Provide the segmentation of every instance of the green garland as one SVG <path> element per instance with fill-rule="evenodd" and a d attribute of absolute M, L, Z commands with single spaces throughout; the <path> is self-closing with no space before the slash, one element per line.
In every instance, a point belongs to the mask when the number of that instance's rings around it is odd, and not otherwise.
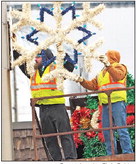
<path fill-rule="evenodd" d="M 98 140 L 98 136 L 97 136 L 93 138 L 88 139 L 83 133 L 80 138 L 81 138 L 84 144 L 84 150 L 83 157 L 86 158 L 97 157 L 101 156 L 105 156 L 106 154 L 106 152 L 105 145 Z"/>
<path fill-rule="evenodd" d="M 90 110 L 94 109 L 96 109 L 94 110 L 98 109 L 98 103 L 97 99 L 90 97 L 92 96 L 87 96 L 87 103 L 86 101 L 87 105 L 86 107 L 92 109 Z"/>
<path fill-rule="evenodd" d="M 127 90 L 127 105 L 130 104 L 135 104 L 135 90 L 133 89 L 131 90 Z M 128 73 L 127 76 L 127 87 L 135 86 L 135 80 L 134 80 L 132 75 Z"/>
<path fill-rule="evenodd" d="M 133 89 L 131 90 L 127 90 L 127 105 L 132 104 L 134 105 L 135 103 L 135 90 Z M 130 135 L 132 147 L 134 152 L 135 150 L 135 129 L 133 128 L 129 128 L 128 131 Z M 135 81 L 132 75 L 128 73 L 127 76 L 127 87 L 135 86 Z"/>
<path fill-rule="evenodd" d="M 98 140 L 98 136 L 88 139 L 83 133 L 80 137 L 80 138 L 83 142 L 84 146 L 84 151 L 83 156 L 84 158 L 88 158 L 95 157 L 104 156 L 106 155 L 106 151 L 104 143 L 102 143 Z M 91 97 L 92 96 L 87 96 L 87 106 L 85 107 L 92 109 L 90 110 L 98 109 L 98 100 Z M 127 105 L 130 104 L 135 104 L 135 98 L 134 93 L 135 93 L 134 89 L 130 90 L 127 90 Z M 135 149 L 135 133 L 134 128 L 130 128 L 128 129 L 131 139 L 131 141 L 132 145 L 134 151 Z M 135 85 L 135 82 L 132 75 L 128 73 L 127 76 L 127 87 L 130 87 Z M 116 132 L 116 137 L 118 141 L 118 135 Z"/>
<path fill-rule="evenodd" d="M 101 142 L 98 140 L 98 136 L 88 139 L 86 135 L 82 134 L 80 137 L 80 138 L 83 142 L 84 146 L 84 150 L 83 157 L 86 158 L 97 157 L 101 156 L 105 156 L 106 154 L 105 144 Z M 97 110 L 98 108 L 98 99 L 94 98 L 90 97 L 92 96 L 87 96 L 87 106 L 85 106 L 91 110 Z M 91 114 L 93 114 L 92 112 Z"/>
<path fill-rule="evenodd" d="M 128 131 L 130 135 L 131 140 L 131 144 L 134 152 L 135 152 L 135 129 L 133 128 L 129 128 Z"/>

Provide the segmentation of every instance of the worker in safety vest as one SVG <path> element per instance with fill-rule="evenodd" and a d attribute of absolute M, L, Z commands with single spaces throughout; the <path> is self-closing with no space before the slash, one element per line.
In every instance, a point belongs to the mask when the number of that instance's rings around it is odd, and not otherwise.
<path fill-rule="evenodd" d="M 99 59 L 105 66 L 101 72 L 95 78 L 90 81 L 85 80 L 81 76 L 79 79 L 80 84 L 85 88 L 91 90 L 95 90 L 104 91 L 112 89 L 125 88 L 126 86 L 126 81 L 127 69 L 125 65 L 121 64 L 119 64 L 120 60 L 120 53 L 114 50 L 110 50 L 104 55 L 100 55 Z M 115 91 L 111 93 L 112 113 L 113 124 L 116 126 L 125 126 L 126 124 L 126 100 L 127 102 L 126 90 L 122 90 L 124 91 Z M 134 152 L 132 150 L 130 137 L 128 132 L 126 128 L 122 128 L 124 129 L 117 129 L 118 134 L 119 136 L 120 144 L 122 149 L 122 153 L 130 153 Z M 109 127 L 109 117 L 108 100 L 108 96 L 104 93 L 99 93 L 98 96 L 100 104 L 103 108 L 102 113 L 102 124 L 103 128 Z M 111 149 L 110 134 L 109 130 L 107 131 L 103 131 L 105 140 L 107 155 L 111 155 L 112 154 Z M 117 145 L 116 140 L 114 137 L 115 149 L 115 154 L 117 154 Z"/>
<path fill-rule="evenodd" d="M 36 106 L 40 107 L 40 118 L 42 129 L 42 133 L 45 134 L 61 132 L 66 132 L 71 131 L 70 121 L 65 107 L 65 100 L 63 96 L 62 98 L 60 98 L 46 99 L 37 101 Z M 31 88 L 32 97 L 34 98 L 41 97 L 50 96 L 61 95 L 65 94 L 61 91 L 57 89 L 56 84 L 56 80 L 44 81 L 42 79 L 43 76 L 48 73 L 52 70 L 55 69 L 55 64 L 51 64 L 45 67 L 43 66 L 42 62 L 42 56 L 43 55 L 39 54 L 36 56 L 35 63 L 35 72 L 34 76 L 30 78 L 31 84 L 30 88 Z M 75 159 L 77 158 L 77 154 L 76 149 L 72 135 L 63 135 L 61 136 L 60 137 L 60 143 L 58 143 L 58 140 L 56 136 L 52 137 L 49 137 L 45 138 L 47 148 L 48 152 L 49 160 L 54 161 L 60 161 L 62 160 L 62 156 L 60 144 L 61 143 L 63 151 L 64 151 L 64 156 L 63 160 Z M 46 49 L 45 52 L 46 61 L 50 60 L 53 56 L 53 55 L 50 49 Z M 64 65 L 64 67 L 68 70 L 72 72 L 74 68 L 74 65 L 67 61 Z M 17 51 L 13 50 L 14 58 L 17 59 L 20 55 Z M 25 65 L 21 65 L 20 67 L 23 72 L 29 77 L 30 76 L 26 74 L 26 69 Z"/>

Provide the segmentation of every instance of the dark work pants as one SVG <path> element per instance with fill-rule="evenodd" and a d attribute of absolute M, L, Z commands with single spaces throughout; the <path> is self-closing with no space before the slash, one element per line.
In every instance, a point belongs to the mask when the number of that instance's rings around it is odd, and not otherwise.
<path fill-rule="evenodd" d="M 40 106 L 40 117 L 42 129 L 43 134 L 46 134 L 60 132 L 64 132 L 71 131 L 71 129 L 68 115 L 64 104 L 55 104 L 53 105 L 46 105 Z M 77 158 L 77 154 L 76 149 L 72 135 L 62 135 L 64 136 L 60 136 L 62 148 L 63 148 L 65 159 L 75 159 Z M 63 160 L 62 159 L 62 157 L 60 149 L 56 135 L 55 137 L 49 137 L 45 138 L 46 144 L 48 148 L 50 154 L 52 158 L 52 160 L 57 161 Z"/>

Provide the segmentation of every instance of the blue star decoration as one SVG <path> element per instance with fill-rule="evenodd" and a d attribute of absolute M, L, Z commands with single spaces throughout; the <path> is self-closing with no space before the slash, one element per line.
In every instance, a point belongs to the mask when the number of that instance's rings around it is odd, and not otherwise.
<path fill-rule="evenodd" d="M 92 33 L 92 32 L 86 29 L 86 24 L 84 24 L 82 28 L 81 26 L 77 27 L 78 30 L 84 32 L 82 33 L 86 33 L 87 35 L 77 41 L 80 45 L 82 43 L 86 45 L 86 42 L 84 42 L 92 36 L 96 34 L 97 33 Z M 74 59 L 71 59 L 69 55 L 66 54 L 65 58 L 64 59 L 64 64 L 67 60 L 68 61 L 74 65 L 76 65 L 78 63 L 78 55 L 81 55 L 80 51 L 79 53 L 75 48 L 73 52 L 74 54 Z M 32 27 L 31 26 L 32 31 L 31 33 L 26 35 L 26 39 L 32 43 L 36 44 L 34 45 L 39 45 L 38 41 L 38 37 L 34 38 L 32 38 L 33 36 L 39 32 L 39 31 L 35 29 Z M 41 21 L 39 22 L 44 22 L 44 14 L 45 12 L 50 15 L 53 16 L 54 16 L 53 12 L 53 8 L 51 9 L 47 9 L 49 8 L 41 7 L 39 4 L 40 10 L 40 18 L 37 18 Z M 72 5 L 68 7 L 61 12 L 62 15 L 64 15 L 70 11 L 72 11 L 72 19 L 77 19 L 75 18 L 80 16 L 75 14 L 77 13 L 76 12 L 75 3 L 73 4 L 72 2 Z M 55 61 L 56 57 L 57 56 L 52 57 L 50 60 L 46 60 L 46 55 L 45 50 L 43 50 L 41 51 L 42 59 L 43 62 L 42 63 L 45 67 L 49 65 L 50 64 Z M 74 67 L 77 68 L 76 66 Z"/>
<path fill-rule="evenodd" d="M 33 44 L 38 45 L 39 44 L 37 40 L 39 38 L 33 38 L 31 37 L 35 35 L 35 34 L 39 32 L 39 30 L 38 32 L 35 28 L 31 33 L 26 35 L 26 39 L 32 43 L 35 43 Z M 32 27 L 31 29 L 33 29 Z"/>

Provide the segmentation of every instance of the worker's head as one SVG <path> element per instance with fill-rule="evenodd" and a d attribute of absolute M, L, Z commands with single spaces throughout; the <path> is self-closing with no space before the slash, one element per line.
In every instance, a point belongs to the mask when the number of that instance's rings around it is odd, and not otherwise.
<path fill-rule="evenodd" d="M 120 61 L 120 53 L 118 51 L 112 50 L 108 50 L 106 53 L 106 55 L 108 59 L 108 60 L 110 63 L 111 64 L 116 62 L 117 63 L 121 62 Z"/>
<path fill-rule="evenodd" d="M 42 68 L 43 64 L 44 66 L 44 60 L 46 62 L 47 61 L 54 57 L 54 56 L 50 49 L 45 49 L 47 50 L 42 50 L 41 53 L 36 56 L 35 61 L 36 63 L 34 67 L 35 69 L 39 69 Z M 64 69 L 65 67 L 68 71 L 72 72 L 74 69 L 74 64 L 73 64 L 68 61 L 64 64 Z M 69 56 L 68 53 L 67 55 Z"/>
<path fill-rule="evenodd" d="M 35 59 L 35 64 L 34 68 L 37 69 L 42 67 L 42 55 L 40 54 L 38 54 Z"/>
<path fill-rule="evenodd" d="M 43 62 L 46 61 L 50 60 L 53 56 L 53 54 L 50 49 L 45 49 L 47 50 L 42 50 L 41 53 L 36 56 L 35 60 L 36 64 L 35 64 L 34 68 L 37 69 L 41 68 L 43 66 Z"/>

